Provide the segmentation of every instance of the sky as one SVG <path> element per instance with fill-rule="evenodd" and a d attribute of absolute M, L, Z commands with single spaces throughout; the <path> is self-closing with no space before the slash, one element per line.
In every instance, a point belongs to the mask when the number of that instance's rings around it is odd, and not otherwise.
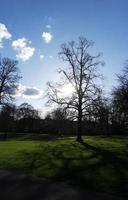
<path fill-rule="evenodd" d="M 65 64 L 58 58 L 58 53 L 60 50 L 60 44 L 73 40 L 77 40 L 79 36 L 84 36 L 89 40 L 93 40 L 95 43 L 93 49 L 93 53 L 101 52 L 105 65 L 101 72 L 105 75 L 105 80 L 104 82 L 106 91 L 109 93 L 116 83 L 116 78 L 115 74 L 120 73 L 123 67 L 125 62 L 128 58 L 128 0 L 21 0 L 0 0 L 1 11 L 0 12 L 0 54 L 4 57 L 8 57 L 19 61 L 18 65 L 20 69 L 22 77 L 17 94 L 16 101 L 15 103 L 19 105 L 24 102 L 32 104 L 35 108 L 45 110 L 45 103 L 46 99 L 44 98 L 46 91 L 46 81 L 57 81 L 58 79 L 57 69 Z"/>

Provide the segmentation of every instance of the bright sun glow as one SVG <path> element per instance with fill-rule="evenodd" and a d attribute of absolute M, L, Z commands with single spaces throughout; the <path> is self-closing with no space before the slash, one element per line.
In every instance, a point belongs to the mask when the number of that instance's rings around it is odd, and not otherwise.
<path fill-rule="evenodd" d="M 73 94 L 74 90 L 73 86 L 70 84 L 66 84 L 61 88 L 60 92 L 61 90 L 60 96 L 63 97 L 69 97 Z"/>

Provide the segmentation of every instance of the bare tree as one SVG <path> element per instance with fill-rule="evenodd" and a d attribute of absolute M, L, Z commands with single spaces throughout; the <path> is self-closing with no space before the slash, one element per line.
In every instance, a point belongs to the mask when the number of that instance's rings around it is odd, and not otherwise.
<path fill-rule="evenodd" d="M 18 115 L 18 119 L 24 119 L 22 118 L 31 119 L 40 119 L 39 111 L 35 109 L 34 108 L 33 106 L 25 102 L 26 103 L 22 103 L 18 108 L 17 111 Z"/>
<path fill-rule="evenodd" d="M 98 71 L 98 66 L 103 64 L 103 62 L 99 61 L 100 54 L 93 56 L 89 53 L 89 47 L 93 46 L 93 42 L 89 41 L 85 38 L 84 37 L 80 37 L 78 41 L 79 42 L 74 42 L 74 41 L 63 44 L 62 44 L 60 53 L 59 54 L 60 58 L 67 63 L 68 63 L 68 67 L 66 68 L 60 68 L 59 73 L 63 74 L 64 79 L 63 82 L 54 84 L 50 82 L 46 83 L 48 84 L 48 91 L 49 103 L 53 102 L 58 104 L 70 110 L 74 119 L 76 119 L 78 123 L 77 128 L 78 126 L 77 138 L 78 142 L 82 140 L 81 134 L 82 136 L 82 123 L 83 115 L 84 117 L 87 113 L 89 107 L 97 98 L 97 93 L 98 95 L 100 89 L 98 88 L 96 83 L 97 83 L 100 76 L 99 72 Z M 71 85 L 73 89 L 73 92 L 71 96 L 65 97 L 59 95 L 59 93 L 63 85 L 67 83 Z M 67 89 L 68 91 L 68 86 Z"/>
<path fill-rule="evenodd" d="M 18 62 L 14 60 L 12 60 L 8 58 L 0 58 L 0 104 L 2 104 L 6 102 L 8 102 L 8 101 L 13 99 L 12 95 L 17 87 L 17 84 L 19 80 L 22 77 L 20 76 L 19 75 L 19 70 L 17 66 Z"/>
<path fill-rule="evenodd" d="M 124 65 L 124 70 L 123 68 L 122 73 L 117 75 L 118 86 L 115 88 L 114 89 L 112 94 L 113 98 L 112 101 L 114 114 L 115 116 L 115 121 L 117 122 L 125 128 L 126 127 L 127 129 L 128 125 L 128 62 L 127 60 L 125 67 Z"/>
<path fill-rule="evenodd" d="M 52 119 L 55 120 L 65 121 L 67 118 L 67 114 L 65 109 L 59 107 L 55 109 L 54 109 L 51 114 Z"/>

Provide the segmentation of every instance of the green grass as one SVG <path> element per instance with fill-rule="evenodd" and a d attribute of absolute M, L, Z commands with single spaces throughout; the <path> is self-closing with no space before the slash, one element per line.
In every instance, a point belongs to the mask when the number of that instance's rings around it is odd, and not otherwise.
<path fill-rule="evenodd" d="M 39 176 L 57 180 L 63 180 L 89 189 L 89 190 L 106 192 L 107 193 L 113 193 L 117 195 L 123 195 L 128 196 L 128 138 L 118 137 L 107 138 L 101 137 L 93 137 L 84 137 L 85 144 L 80 144 L 72 139 L 60 140 L 48 142 L 44 141 L 8 141 L 0 142 L 0 168 L 15 168 L 24 172 L 32 174 Z"/>

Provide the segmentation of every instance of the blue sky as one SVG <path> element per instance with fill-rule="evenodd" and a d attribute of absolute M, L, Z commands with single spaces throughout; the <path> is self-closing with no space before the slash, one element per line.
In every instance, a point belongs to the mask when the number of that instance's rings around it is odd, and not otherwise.
<path fill-rule="evenodd" d="M 64 65 L 58 58 L 58 53 L 60 49 L 60 44 L 67 41 L 73 40 L 77 40 L 78 37 L 82 35 L 95 42 L 93 52 L 102 52 L 103 54 L 102 58 L 106 64 L 102 71 L 106 77 L 105 83 L 106 85 L 106 90 L 109 91 L 115 85 L 116 81 L 115 73 L 119 73 L 128 57 L 128 0 L 21 0 L 1 0 L 0 24 L 4 24 L 5 27 L 2 26 L 0 31 L 3 27 L 5 36 L 0 35 L 0 44 L 4 48 L 0 48 L 0 52 L 4 58 L 5 56 L 19 60 L 19 66 L 22 75 L 21 86 L 22 94 L 17 97 L 16 103 L 18 104 L 27 101 L 37 108 L 43 108 L 44 102 L 40 97 L 41 95 L 41 91 L 45 92 L 46 86 L 46 82 L 50 80 L 57 80 L 57 74 L 56 69 Z"/>

